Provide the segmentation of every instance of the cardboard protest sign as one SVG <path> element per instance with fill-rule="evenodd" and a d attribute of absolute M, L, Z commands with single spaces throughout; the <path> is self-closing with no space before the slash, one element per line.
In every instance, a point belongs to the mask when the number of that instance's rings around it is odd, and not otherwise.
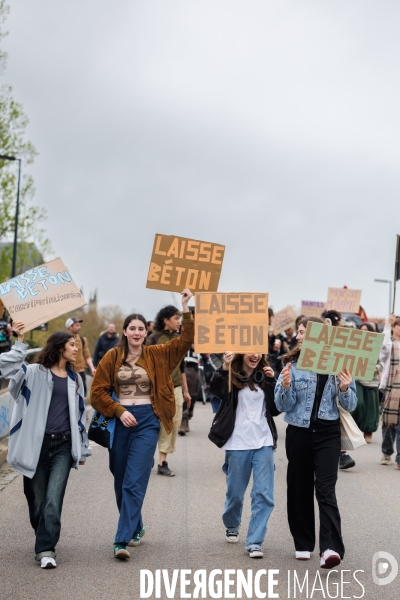
<path fill-rule="evenodd" d="M 343 369 L 347 368 L 355 379 L 362 381 L 372 381 L 374 373 L 383 341 L 384 334 L 343 327 L 337 327 L 309 321 L 302 344 L 301 352 L 297 364 L 298 369 L 310 371 L 317 373 L 336 375 Z"/>
<path fill-rule="evenodd" d="M 302 301 L 300 314 L 304 315 L 306 317 L 310 317 L 312 316 L 317 317 L 321 317 L 322 312 L 326 309 L 326 303 L 322 302 L 310 301 Z"/>
<path fill-rule="evenodd" d="M 287 307 L 275 313 L 272 319 L 273 332 L 276 335 L 290 328 L 295 329 L 295 321 L 297 316 L 294 310 L 289 305 Z"/>
<path fill-rule="evenodd" d="M 231 351 L 237 353 L 255 353 L 268 354 L 268 293 L 197 293 L 195 297 L 195 350 L 199 353 L 221 353 L 225 351 Z"/>
<path fill-rule="evenodd" d="M 326 303 L 326 310 L 335 310 L 339 312 L 357 313 L 359 312 L 361 296 L 361 290 L 352 290 L 345 288 L 328 288 L 328 299 Z"/>
<path fill-rule="evenodd" d="M 29 270 L 22 274 L 11 279 L 0 285 L 0 297 L 13 320 L 23 321 L 25 325 L 24 332 L 29 331 L 49 320 L 83 306 L 87 304 L 73 280 L 68 270 L 61 259 L 57 258 L 49 262 Z"/>
<path fill-rule="evenodd" d="M 156 234 L 146 286 L 147 288 L 180 292 L 185 288 L 189 288 L 194 293 L 200 291 L 217 291 L 226 246 L 185 238 L 166 235 Z"/>

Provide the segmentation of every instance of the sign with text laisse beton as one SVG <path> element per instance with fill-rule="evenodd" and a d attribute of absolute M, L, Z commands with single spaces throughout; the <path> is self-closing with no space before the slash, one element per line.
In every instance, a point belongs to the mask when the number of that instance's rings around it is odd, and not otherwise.
<path fill-rule="evenodd" d="M 268 293 L 196 293 L 195 298 L 195 351 L 199 353 L 221 353 L 225 351 L 231 351 L 237 353 L 255 353 L 268 354 Z"/>
<path fill-rule="evenodd" d="M 32 330 L 39 325 L 56 317 L 86 305 L 82 294 L 74 282 L 68 269 L 59 257 L 49 262 L 29 270 L 7 281 L 0 285 L 0 298 L 6 307 L 12 319 L 24 322 L 25 326 L 24 332 Z"/>
<path fill-rule="evenodd" d="M 328 298 L 326 304 L 326 310 L 335 310 L 339 312 L 358 313 L 360 308 L 361 294 L 361 290 L 355 290 L 344 288 L 328 288 Z"/>
<path fill-rule="evenodd" d="M 380 350 L 383 342 L 384 334 L 343 327 L 336 327 L 325 324 L 309 321 L 302 344 L 301 352 L 297 364 L 297 368 L 322 374 L 337 375 L 342 369 L 347 368 L 355 379 L 361 381 L 372 381 L 374 373 L 379 357 Z"/>
<path fill-rule="evenodd" d="M 225 246 L 213 243 L 167 235 L 156 234 L 152 254 L 146 287 L 153 289 L 181 292 L 185 288 L 189 288 L 193 293 L 199 291 L 217 291 L 224 257 Z"/>

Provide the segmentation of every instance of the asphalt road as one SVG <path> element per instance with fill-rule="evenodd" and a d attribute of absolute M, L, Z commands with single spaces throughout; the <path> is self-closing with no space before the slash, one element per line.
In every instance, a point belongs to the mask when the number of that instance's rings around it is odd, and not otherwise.
<path fill-rule="evenodd" d="M 243 530 L 238 544 L 226 544 L 221 517 L 225 488 L 224 476 L 221 470 L 224 455 L 206 437 L 212 417 L 210 405 L 197 404 L 190 434 L 178 439 L 178 451 L 168 460 L 177 476 L 173 478 L 160 477 L 153 468 L 143 513 L 147 532 L 140 547 L 132 548 L 130 561 L 119 561 L 113 558 L 113 540 L 117 519 L 112 477 L 109 472 L 107 451 L 96 445 L 87 465 L 71 473 L 64 505 L 61 537 L 58 547 L 57 570 L 42 570 L 35 561 L 33 552 L 34 538 L 22 489 L 22 477 L 18 476 L 0 492 L 0 599 L 5 600 L 25 599 L 32 600 L 120 600 L 140 598 L 140 571 L 150 570 L 155 578 L 156 570 L 167 570 L 168 579 L 172 579 L 174 570 L 192 570 L 185 578 L 194 582 L 194 572 L 203 569 L 207 578 L 214 569 L 251 571 L 252 578 L 258 573 L 261 592 L 268 594 L 267 576 L 262 572 L 264 568 L 279 583 L 269 591 L 279 594 L 279 598 L 296 598 L 362 597 L 371 600 L 398 600 L 400 596 L 400 573 L 390 585 L 377 585 L 372 581 L 372 556 L 379 551 L 389 552 L 400 562 L 400 471 L 379 465 L 380 453 L 380 433 L 375 434 L 373 443 L 354 452 L 357 467 L 339 474 L 337 493 L 341 512 L 346 555 L 337 572 L 318 571 L 319 562 L 317 552 L 307 564 L 294 560 L 294 550 L 286 519 L 286 461 L 284 449 L 285 425 L 280 416 L 277 420 L 280 438 L 276 455 L 276 506 L 271 517 L 262 559 L 249 559 L 244 548 L 245 528 L 249 518 L 249 493 L 246 498 L 243 519 Z M 294 570 L 302 583 L 308 570 L 309 588 L 295 594 L 293 588 Z M 235 583 L 213 597 L 236 597 L 236 573 L 226 575 Z M 179 599 L 182 574 L 178 573 L 178 585 L 172 597 Z M 168 598 L 163 582 L 160 587 L 160 598 Z M 195 585 L 191 583 L 182 592 L 193 593 Z M 288 593 L 288 573 L 291 581 L 290 597 Z M 381 578 L 391 572 L 389 566 Z M 217 574 L 216 581 L 224 577 Z"/>

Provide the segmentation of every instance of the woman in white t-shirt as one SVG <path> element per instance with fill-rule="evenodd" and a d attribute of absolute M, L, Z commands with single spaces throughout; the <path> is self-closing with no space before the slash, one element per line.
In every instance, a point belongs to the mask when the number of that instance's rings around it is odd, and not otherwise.
<path fill-rule="evenodd" d="M 263 557 L 262 546 L 266 534 L 268 520 L 274 506 L 274 451 L 276 447 L 277 433 L 273 417 L 279 414 L 274 402 L 275 376 L 264 355 L 258 354 L 235 355 L 226 351 L 222 368 L 215 373 L 210 384 L 210 392 L 222 401 L 214 419 L 208 438 L 219 447 L 225 449 L 225 463 L 222 469 L 226 475 L 227 487 L 223 519 L 226 530 L 226 541 L 230 543 L 238 543 L 244 496 L 253 471 L 253 487 L 251 493 L 251 515 L 245 545 L 250 557 L 259 558 Z M 232 375 L 232 388 L 229 393 L 228 375 L 230 364 Z"/>

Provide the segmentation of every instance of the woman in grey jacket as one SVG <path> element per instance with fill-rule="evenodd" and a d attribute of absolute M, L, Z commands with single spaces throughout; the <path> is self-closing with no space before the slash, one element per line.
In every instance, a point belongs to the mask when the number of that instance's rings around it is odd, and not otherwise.
<path fill-rule="evenodd" d="M 18 335 L 18 340 L 9 352 L 0 355 L 0 370 L 3 376 L 9 380 L 9 390 L 15 401 L 10 428 L 8 460 L 12 467 L 24 475 L 24 492 L 28 502 L 30 521 L 36 535 L 35 554 L 42 568 L 56 568 L 56 558 L 55 547 L 60 537 L 62 505 L 70 469 L 84 463 L 90 453 L 85 426 L 85 412 L 82 380 L 73 368 L 77 353 L 74 337 L 69 332 L 59 332 L 52 334 L 37 358 L 36 364 L 27 365 L 23 362 L 29 346 L 23 342 L 24 323 L 15 320 L 12 327 Z"/>

